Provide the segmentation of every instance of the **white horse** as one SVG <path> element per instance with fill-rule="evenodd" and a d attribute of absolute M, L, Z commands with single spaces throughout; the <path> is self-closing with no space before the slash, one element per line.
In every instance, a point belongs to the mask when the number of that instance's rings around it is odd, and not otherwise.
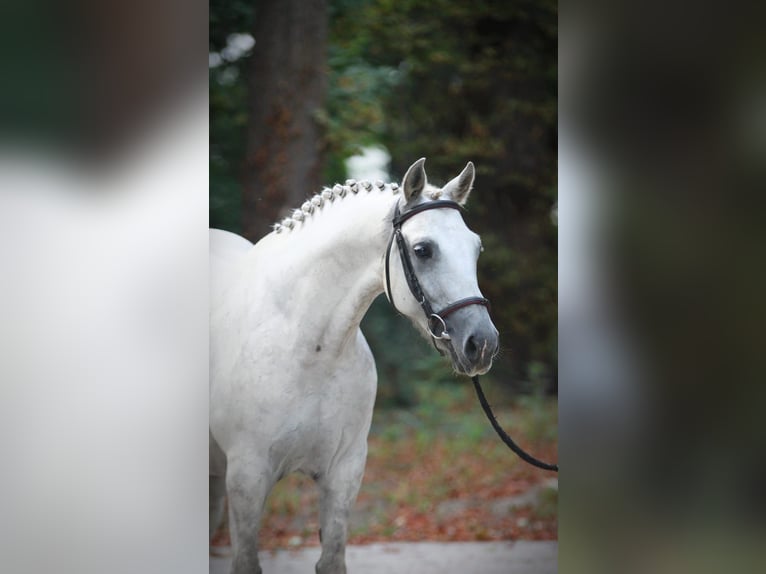
<path fill-rule="evenodd" d="M 480 238 L 466 227 L 457 209 L 427 209 L 399 224 L 405 250 L 427 301 L 438 310 L 463 297 L 468 303 L 457 304 L 436 334 L 408 286 L 400 253 L 391 241 L 395 212 L 406 215 L 415 207 L 430 202 L 465 204 L 474 182 L 474 166 L 469 162 L 461 174 L 440 189 L 428 184 L 422 158 L 409 168 L 401 185 L 348 181 L 313 197 L 255 245 L 234 234 L 211 230 L 210 427 L 211 431 L 210 526 L 211 536 L 221 521 L 224 494 L 228 494 L 234 555 L 232 573 L 259 573 L 257 534 L 265 500 L 276 482 L 294 470 L 311 476 L 320 488 L 320 537 L 323 549 L 315 570 L 319 573 L 344 573 L 348 516 L 362 481 L 377 381 L 373 357 L 359 326 L 372 301 L 383 291 L 389 273 L 391 302 L 443 353 L 450 356 L 454 370 L 467 376 L 488 372 L 498 345 L 497 332 L 489 317 L 476 281 L 476 263 L 481 247 Z M 389 252 L 390 273 L 385 270 Z"/>

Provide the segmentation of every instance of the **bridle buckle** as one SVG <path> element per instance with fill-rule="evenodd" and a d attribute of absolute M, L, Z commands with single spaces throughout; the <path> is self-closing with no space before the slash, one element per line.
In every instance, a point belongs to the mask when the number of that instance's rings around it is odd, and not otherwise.
<path fill-rule="evenodd" d="M 451 337 L 447 331 L 447 327 L 445 321 L 439 314 L 433 313 L 430 317 L 428 321 L 428 330 L 430 335 L 436 340 L 443 340 L 450 341 Z M 439 335 L 435 334 L 434 327 L 439 327 L 439 323 L 441 327 L 441 334 Z M 438 323 L 434 323 L 434 320 L 438 321 Z"/>

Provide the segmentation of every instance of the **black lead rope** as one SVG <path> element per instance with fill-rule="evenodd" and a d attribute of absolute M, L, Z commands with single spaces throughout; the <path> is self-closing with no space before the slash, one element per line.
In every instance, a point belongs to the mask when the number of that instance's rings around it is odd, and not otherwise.
<path fill-rule="evenodd" d="M 433 331 L 433 320 L 437 319 L 444 326 L 445 332 L 441 334 L 446 336 L 446 324 L 443 319 L 449 314 L 468 305 L 477 304 L 489 307 L 489 301 L 482 297 L 467 297 L 449 305 L 437 313 L 434 312 L 421 287 L 414 270 L 400 226 L 408 219 L 416 214 L 429 209 L 444 208 L 456 209 L 462 213 L 461 207 L 458 203 L 447 200 L 440 200 L 420 204 L 403 213 L 399 212 L 398 203 L 395 210 L 393 221 L 394 232 L 389 241 L 385 257 L 385 266 L 386 294 L 394 309 L 398 311 L 394 302 L 390 284 L 389 262 L 392 245 L 395 238 L 407 284 L 411 292 L 420 305 L 426 316 L 432 338 L 437 338 Z M 499 424 L 486 398 L 480 385 L 478 376 L 473 376 L 472 380 L 480 403 L 493 428 L 504 443 L 525 462 L 542 469 L 558 472 L 558 466 L 543 462 L 528 454 L 512 440 Z M 441 353 L 434 341 L 435 348 Z"/>
<path fill-rule="evenodd" d="M 498 422 L 486 398 L 480 385 L 478 375 L 471 378 L 480 403 L 493 428 L 504 443 L 516 454 L 524 461 L 536 467 L 547 470 L 558 472 L 558 465 L 554 464 L 546 463 L 530 455 L 519 446 L 512 439 L 503 429 Z"/>

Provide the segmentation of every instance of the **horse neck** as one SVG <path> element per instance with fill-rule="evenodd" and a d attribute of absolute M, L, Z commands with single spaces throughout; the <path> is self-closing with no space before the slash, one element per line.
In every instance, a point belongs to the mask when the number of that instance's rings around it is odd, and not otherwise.
<path fill-rule="evenodd" d="M 280 291 L 279 297 L 289 301 L 288 312 L 291 320 L 302 327 L 300 337 L 308 338 L 312 352 L 317 345 L 329 351 L 334 348 L 339 352 L 350 342 L 354 342 L 359 324 L 375 297 L 383 292 L 383 259 L 390 235 L 387 218 L 399 196 L 383 192 L 373 192 L 366 195 L 346 197 L 342 201 L 315 214 L 289 233 L 273 236 L 272 243 L 276 248 L 281 241 L 278 268 Z"/>

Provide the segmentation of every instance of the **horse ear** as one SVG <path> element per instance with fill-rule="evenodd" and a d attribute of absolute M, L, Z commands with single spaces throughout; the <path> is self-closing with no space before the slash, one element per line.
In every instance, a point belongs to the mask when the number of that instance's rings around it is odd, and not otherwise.
<path fill-rule="evenodd" d="M 418 197 L 424 189 L 427 183 L 427 177 L 424 168 L 424 163 L 427 158 L 421 158 L 409 167 L 403 178 L 402 186 L 405 199 L 408 202 Z"/>
<path fill-rule="evenodd" d="M 461 205 L 465 204 L 472 189 L 475 176 L 475 171 L 473 163 L 469 161 L 466 166 L 460 174 L 444 186 L 443 193 Z"/>

